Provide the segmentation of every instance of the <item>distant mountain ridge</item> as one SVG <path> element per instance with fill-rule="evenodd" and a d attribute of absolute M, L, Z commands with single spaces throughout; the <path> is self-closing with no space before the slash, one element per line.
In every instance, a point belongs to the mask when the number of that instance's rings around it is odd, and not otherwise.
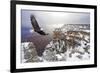
<path fill-rule="evenodd" d="M 90 30 L 90 24 L 65 24 L 60 28 L 68 31 L 77 31 L 86 30 Z"/>

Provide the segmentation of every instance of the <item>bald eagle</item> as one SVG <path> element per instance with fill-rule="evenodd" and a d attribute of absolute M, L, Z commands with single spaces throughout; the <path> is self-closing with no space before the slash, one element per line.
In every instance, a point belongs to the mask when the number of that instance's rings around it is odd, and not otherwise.
<path fill-rule="evenodd" d="M 38 24 L 37 20 L 35 19 L 34 15 L 31 15 L 30 17 L 32 26 L 33 26 L 35 32 L 36 32 L 41 35 L 47 35 L 43 30 L 42 31 Z"/>

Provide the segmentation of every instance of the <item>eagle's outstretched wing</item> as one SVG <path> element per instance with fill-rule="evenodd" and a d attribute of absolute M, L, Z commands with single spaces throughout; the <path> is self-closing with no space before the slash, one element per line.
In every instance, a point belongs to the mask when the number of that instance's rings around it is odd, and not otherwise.
<path fill-rule="evenodd" d="M 41 29 L 38 24 L 38 23 L 35 18 L 34 15 L 31 15 L 30 17 L 32 26 L 33 26 L 35 32 L 39 33 L 41 35 L 45 35 L 47 34 L 43 31 Z"/>

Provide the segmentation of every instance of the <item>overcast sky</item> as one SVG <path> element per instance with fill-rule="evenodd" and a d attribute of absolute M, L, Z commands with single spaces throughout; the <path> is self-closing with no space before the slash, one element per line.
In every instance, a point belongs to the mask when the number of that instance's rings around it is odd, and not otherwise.
<path fill-rule="evenodd" d="M 82 13 L 68 12 L 59 12 L 45 11 L 37 11 L 27 10 L 23 10 L 21 11 L 22 21 L 22 25 L 21 23 L 22 27 L 27 27 L 32 28 L 32 25 L 30 19 L 30 15 L 34 15 L 40 27 L 44 29 L 45 31 L 48 30 L 49 31 L 54 29 L 55 28 L 63 26 L 65 24 L 90 24 L 90 14 L 88 13 Z"/>

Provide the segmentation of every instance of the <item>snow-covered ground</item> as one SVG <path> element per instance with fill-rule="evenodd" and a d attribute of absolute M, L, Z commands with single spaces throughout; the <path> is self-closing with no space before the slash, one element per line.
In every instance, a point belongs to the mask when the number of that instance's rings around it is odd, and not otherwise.
<path fill-rule="evenodd" d="M 66 27 L 60 28 L 55 29 L 55 32 L 53 33 L 57 33 L 56 34 L 52 36 L 56 36 L 44 47 L 46 48 L 40 48 L 44 50 L 41 56 L 40 56 L 37 54 L 38 52 L 36 47 L 33 42 L 22 42 L 21 45 L 21 57 L 22 55 L 21 59 L 22 63 L 35 62 L 47 62 L 62 61 L 76 61 L 89 60 L 90 58 L 90 37 L 89 24 L 85 25 L 76 25 L 72 24 L 74 25 L 66 25 Z M 74 27 L 77 28 L 75 31 Z M 71 28 L 72 26 L 73 28 L 73 29 Z M 70 30 L 69 28 L 70 26 Z"/>
<path fill-rule="evenodd" d="M 85 60 L 89 60 L 90 56 L 89 49 L 90 49 L 89 47 L 88 52 L 83 48 L 87 47 L 83 45 L 73 48 L 65 48 L 66 50 L 67 51 L 63 52 L 62 51 L 64 45 L 63 40 L 61 46 L 62 47 L 57 47 L 61 44 L 57 42 L 56 41 L 56 45 L 52 40 L 46 47 L 44 51 L 42 56 L 40 58 L 37 54 L 37 53 L 36 49 L 34 45 L 32 45 L 32 42 L 27 42 L 22 43 L 22 54 L 21 52 L 22 56 L 21 58 L 22 62 L 22 63 L 31 62 L 47 62 L 62 61 L 78 61 Z M 31 43 L 31 47 L 29 44 Z M 58 48 L 55 48 L 56 47 Z"/>

